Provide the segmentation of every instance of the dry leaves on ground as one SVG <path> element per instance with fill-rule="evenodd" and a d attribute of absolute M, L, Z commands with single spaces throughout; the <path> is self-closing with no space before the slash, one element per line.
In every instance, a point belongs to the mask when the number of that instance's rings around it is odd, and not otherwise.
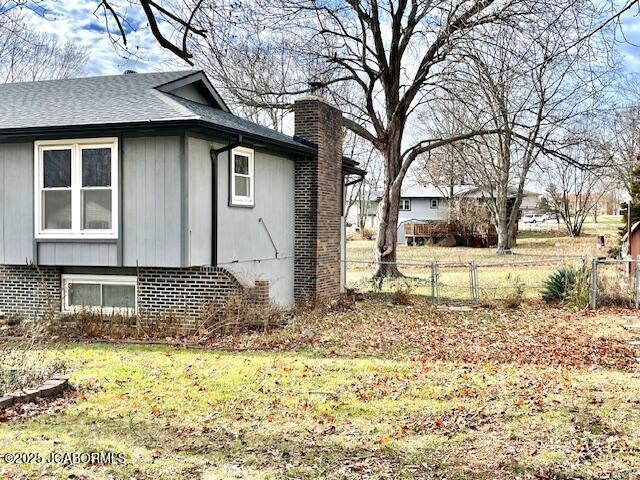
<path fill-rule="evenodd" d="M 369 297 L 357 303 L 354 309 L 335 312 L 310 312 L 297 318 L 295 323 L 284 329 L 266 333 L 254 332 L 237 336 L 221 337 L 210 341 L 206 346 L 230 350 L 293 350 L 308 348 L 329 355 L 383 355 L 391 358 L 417 356 L 424 360 L 442 360 L 467 363 L 491 362 L 561 366 L 582 366 L 595 365 L 627 369 L 636 368 L 636 352 L 625 343 L 621 326 L 612 324 L 613 315 L 574 313 L 538 304 L 530 304 L 514 310 L 503 310 L 495 308 L 475 308 L 471 311 L 442 311 L 425 302 L 417 302 L 412 306 L 396 306 L 374 297 Z"/>

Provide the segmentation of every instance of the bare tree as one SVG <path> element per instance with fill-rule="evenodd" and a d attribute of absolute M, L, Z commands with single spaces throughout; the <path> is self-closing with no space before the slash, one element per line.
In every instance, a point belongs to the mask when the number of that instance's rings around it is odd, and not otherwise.
<path fill-rule="evenodd" d="M 610 181 L 606 174 L 606 169 L 601 167 L 602 162 L 598 157 L 598 151 L 592 147 L 582 147 L 575 155 L 580 161 L 580 166 L 563 161 L 551 161 L 545 168 L 549 182 L 546 190 L 546 194 L 549 210 L 563 222 L 569 235 L 573 237 L 581 235 L 583 226 L 589 214 L 593 214 L 602 198 L 609 189 Z M 594 164 L 596 168 L 588 168 Z"/>
<path fill-rule="evenodd" d="M 205 8 L 197 17 L 198 27 L 208 32 L 207 38 L 196 38 L 191 48 L 198 66 L 204 69 L 215 86 L 219 87 L 228 104 L 245 117 L 279 130 L 283 130 L 285 118 L 293 107 L 292 96 L 299 92 L 309 92 L 309 83 L 316 69 L 304 58 L 294 54 L 296 37 L 289 32 L 265 32 L 263 18 L 254 16 L 239 9 L 219 5 L 217 9 Z"/>
<path fill-rule="evenodd" d="M 265 55 L 282 47 L 306 67 L 307 74 L 295 68 L 297 74 L 289 77 L 285 88 L 269 84 L 261 92 L 248 82 L 235 87 L 254 104 L 269 107 L 287 108 L 291 102 L 291 95 L 311 91 L 322 91 L 345 110 L 344 123 L 346 127 L 372 144 L 383 158 L 385 175 L 382 198 L 379 205 L 379 227 L 375 252 L 380 262 L 376 276 L 399 276 L 400 272 L 395 265 L 399 200 L 402 182 L 417 157 L 454 142 L 496 132 L 496 128 L 480 125 L 452 136 L 426 135 L 412 136 L 417 111 L 432 109 L 433 102 L 441 95 L 444 78 L 465 60 L 461 50 L 467 40 L 488 25 L 508 25 L 516 29 L 546 30 L 560 16 L 577 3 L 573 1 L 508 0 L 500 3 L 492 0 L 458 1 L 442 0 L 431 2 L 392 0 L 384 2 L 335 2 L 264 0 L 244 11 L 232 13 L 236 25 L 229 27 L 235 35 L 207 40 L 204 51 L 223 68 L 229 48 L 252 60 L 257 50 Z M 213 33 L 216 22 L 207 17 L 208 23 L 201 29 Z M 252 33 L 254 24 L 263 29 L 255 35 L 242 34 L 245 27 Z M 285 32 L 289 43 L 281 42 Z M 257 37 L 261 48 L 256 48 Z M 343 84 L 352 86 L 345 90 Z"/>
<path fill-rule="evenodd" d="M 60 43 L 55 36 L 42 32 L 36 32 L 31 28 L 22 12 L 14 11 L 5 15 L 0 15 L 3 20 L 0 24 L 0 82 L 35 81 L 40 80 L 66 78 L 78 75 L 84 67 L 88 59 L 86 48 L 74 45 L 69 42 Z"/>
<path fill-rule="evenodd" d="M 228 49 L 238 51 L 244 66 L 252 65 L 257 51 L 265 55 L 281 51 L 278 46 L 289 52 L 305 67 L 287 79 L 285 88 L 243 83 L 237 75 L 220 75 L 232 80 L 238 91 L 244 90 L 254 108 L 287 108 L 293 94 L 314 91 L 322 91 L 345 110 L 345 126 L 369 142 L 380 152 L 385 168 L 384 192 L 379 209 L 379 230 L 376 242 L 376 251 L 380 264 L 376 276 L 399 276 L 400 272 L 395 265 L 399 198 L 403 179 L 418 156 L 457 141 L 498 132 L 483 125 L 448 138 L 436 135 L 412 136 L 415 112 L 432 109 L 433 102 L 441 95 L 444 76 L 466 61 L 458 48 L 483 27 L 500 24 L 519 31 L 542 32 L 557 27 L 559 19 L 572 19 L 577 24 L 565 32 L 564 52 L 568 52 L 635 4 L 627 3 L 602 22 L 592 20 L 595 7 L 605 10 L 608 6 L 582 0 L 437 0 L 428 2 L 419 0 L 364 0 L 325 1 L 311 0 L 262 0 L 246 3 L 206 0 L 186 3 L 182 13 L 162 11 L 155 2 L 144 12 L 164 15 L 175 27 L 181 42 L 173 51 L 181 58 L 191 61 L 189 42 L 201 43 L 208 32 L 204 49 L 212 60 L 224 67 L 233 56 Z M 342 90 L 338 87 L 346 83 L 355 86 L 359 94 L 353 96 L 352 89 Z M 251 37 L 259 38 L 266 48 L 256 49 Z M 219 36 L 219 41 L 210 41 L 218 30 L 229 33 Z M 165 46 L 167 38 L 160 35 L 160 43 Z M 254 34 L 254 25 L 261 29 Z"/>
<path fill-rule="evenodd" d="M 367 176 L 361 181 L 349 187 L 346 195 L 345 216 L 349 217 L 351 209 L 355 208 L 357 214 L 356 223 L 361 232 L 366 226 L 366 221 L 370 213 L 371 205 L 375 194 L 379 189 L 383 175 L 382 167 L 379 156 L 376 151 L 369 143 L 352 133 L 347 133 L 345 140 L 346 149 L 344 153 L 359 162 L 359 167 L 367 172 Z"/>
<path fill-rule="evenodd" d="M 474 198 L 463 195 L 459 195 L 449 200 L 449 221 L 454 227 L 456 232 L 461 235 L 466 239 L 476 235 L 480 236 L 488 234 L 490 225 L 491 213 L 485 201 L 481 198 Z"/>
<path fill-rule="evenodd" d="M 354 160 L 358 161 L 360 167 L 368 173 L 364 180 L 347 187 L 345 202 L 345 217 L 349 217 L 351 209 L 355 207 L 358 213 L 358 226 L 362 228 L 361 218 L 364 211 L 366 215 L 367 207 L 367 203 L 370 198 L 370 194 L 376 189 L 381 175 L 381 171 L 375 150 L 366 142 L 352 133 L 346 133 L 344 144 L 344 154 Z"/>
<path fill-rule="evenodd" d="M 626 191 L 630 195 L 633 178 L 632 172 L 634 168 L 640 164 L 640 105 L 636 104 L 632 104 L 615 113 L 609 125 L 609 137 L 607 143 L 609 147 L 609 154 L 612 158 L 612 169 L 615 176 Z"/>
<path fill-rule="evenodd" d="M 431 185 L 437 188 L 448 201 L 454 201 L 457 186 L 466 185 L 470 180 L 465 163 L 461 159 L 464 154 L 464 143 L 460 142 L 445 145 L 439 149 L 427 153 L 418 157 L 418 162 L 416 175 L 418 185 Z M 443 136 L 450 136 L 461 133 L 459 129 L 461 125 L 456 113 L 457 105 L 453 102 L 446 102 L 446 108 L 435 109 L 437 130 L 441 132 Z M 453 220 L 452 211 L 449 208 L 449 219 Z M 427 117 L 425 123 L 430 122 Z"/>
<path fill-rule="evenodd" d="M 204 38 L 206 36 L 204 31 L 195 27 L 194 22 L 195 16 L 199 13 L 204 0 L 184 0 L 180 2 L 145 0 L 130 0 L 123 5 L 109 0 L 100 0 L 96 6 L 95 15 L 101 15 L 104 20 L 106 29 L 110 39 L 117 51 L 124 55 L 131 54 L 128 45 L 128 33 L 140 29 L 148 29 L 161 47 L 165 48 L 178 58 L 193 66 L 193 54 L 188 50 L 189 38 L 194 35 Z M 141 9 L 148 22 L 144 25 L 138 25 L 130 20 L 132 7 Z"/>
<path fill-rule="evenodd" d="M 595 107 L 601 99 L 596 95 L 607 75 L 605 69 L 599 70 L 588 62 L 591 52 L 589 44 L 579 45 L 566 52 L 566 33 L 564 28 L 551 28 L 530 35 L 510 28 L 487 26 L 487 34 L 492 31 L 494 40 L 489 46 L 480 40 L 473 40 L 467 45 L 465 66 L 450 79 L 450 93 L 455 100 L 456 110 L 449 109 L 462 125 L 457 129 L 491 128 L 497 132 L 465 142 L 465 150 L 460 155 L 460 160 L 472 181 L 483 193 L 498 235 L 498 253 L 510 253 L 526 182 L 534 165 L 542 156 L 556 156 L 569 163 L 572 159 L 563 153 L 568 135 Z M 564 24 L 564 20 L 558 20 L 559 26 Z"/>

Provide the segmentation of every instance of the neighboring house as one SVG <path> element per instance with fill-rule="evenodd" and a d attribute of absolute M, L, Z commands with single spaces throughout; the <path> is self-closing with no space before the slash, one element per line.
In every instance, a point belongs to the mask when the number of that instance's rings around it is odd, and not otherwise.
<path fill-rule="evenodd" d="M 376 216 L 377 214 L 377 202 L 376 198 L 372 196 L 373 192 L 369 192 L 369 198 L 361 204 L 359 202 L 355 202 L 350 209 L 347 219 L 347 230 L 350 234 L 356 232 L 359 228 L 361 217 L 364 228 L 373 229 L 377 226 Z M 360 208 L 362 204 L 363 208 Z"/>
<path fill-rule="evenodd" d="M 319 297 L 336 295 L 341 288 L 342 203 L 345 177 L 363 175 L 354 162 L 342 161 L 341 112 L 315 97 L 303 97 L 294 104 L 296 136 L 291 137 L 234 116 L 200 70 L 176 72 L 122 75 L 0 85 L 0 313 L 13 316 L 37 316 L 51 308 L 54 314 L 88 308 L 102 311 L 162 317 L 172 314 L 185 319 L 185 328 L 194 327 L 197 317 L 211 304 L 222 305 L 230 293 L 241 293 L 282 306 Z"/>
<path fill-rule="evenodd" d="M 520 210 L 523 215 L 526 214 L 537 213 L 537 208 L 538 204 L 541 194 L 532 191 L 524 190 Z"/>
<path fill-rule="evenodd" d="M 571 193 L 566 196 L 571 213 L 575 213 L 576 207 L 580 210 L 588 208 L 591 215 L 602 215 L 613 214 L 616 205 L 620 204 L 611 199 L 614 198 L 611 194 L 607 195 L 604 195 L 600 193 L 584 194 L 577 194 Z"/>
<path fill-rule="evenodd" d="M 398 221 L 398 243 L 405 243 L 404 228 L 404 223 L 415 223 L 446 222 L 449 218 L 449 199 L 451 192 L 450 187 L 427 185 L 429 186 L 414 185 L 402 188 Z M 454 197 L 479 198 L 486 196 L 480 188 L 469 186 L 454 186 L 453 191 Z M 525 190 L 520 210 L 523 214 L 535 211 L 538 200 L 539 194 Z M 382 195 L 382 191 L 373 193 L 376 200 L 371 202 L 367 218 L 371 224 L 371 228 L 377 228 L 377 221 L 371 213 L 377 211 L 377 207 Z"/>

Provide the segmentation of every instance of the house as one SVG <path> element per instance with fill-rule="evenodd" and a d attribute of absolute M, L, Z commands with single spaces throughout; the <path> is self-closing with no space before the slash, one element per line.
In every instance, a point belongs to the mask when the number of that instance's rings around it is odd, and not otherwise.
<path fill-rule="evenodd" d="M 202 71 L 158 72 L 0 85 L 0 313 L 12 316 L 40 316 L 47 308 L 57 315 L 87 309 L 152 317 L 177 316 L 184 319 L 184 329 L 194 328 L 198 317 L 210 303 L 223 304 L 229 294 L 237 293 L 285 307 L 310 299 L 335 296 L 341 289 L 340 249 L 344 240 L 342 202 L 345 179 L 364 174 L 354 162 L 342 162 L 341 111 L 316 97 L 304 97 L 295 102 L 295 135 L 291 137 L 234 116 Z"/>
<path fill-rule="evenodd" d="M 419 185 L 402 186 L 398 222 L 398 243 L 405 243 L 404 225 L 410 223 L 418 223 L 445 222 L 449 220 L 449 199 L 452 193 L 454 198 L 473 198 L 480 199 L 486 196 L 481 188 L 467 185 L 453 186 L 453 193 L 450 186 Z M 525 189 L 520 209 L 522 214 L 534 212 L 539 198 L 539 194 Z M 382 191 L 372 193 L 372 198 L 367 214 L 367 225 L 371 224 L 371 228 L 377 228 L 377 220 L 374 213 L 382 196 Z"/>

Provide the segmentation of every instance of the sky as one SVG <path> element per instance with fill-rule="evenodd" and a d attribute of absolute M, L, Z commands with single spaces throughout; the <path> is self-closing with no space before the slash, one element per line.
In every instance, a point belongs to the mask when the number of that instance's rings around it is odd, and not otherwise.
<path fill-rule="evenodd" d="M 62 41 L 70 41 L 84 46 L 89 50 L 90 57 L 84 75 L 118 74 L 127 69 L 139 71 L 155 71 L 170 68 L 167 64 L 171 62 L 173 67 L 184 68 L 189 66 L 177 60 L 167 51 L 161 48 L 147 29 L 137 27 L 147 25 L 141 8 L 126 1 L 111 2 L 126 15 L 134 29 L 129 29 L 125 24 L 130 54 L 125 56 L 115 49 L 106 30 L 103 10 L 95 11 L 100 0 L 38 0 L 34 7 L 38 14 L 29 13 L 30 21 L 38 30 L 48 32 L 56 36 Z M 640 74 L 640 18 L 630 11 L 623 21 L 625 38 L 628 42 L 619 45 L 618 52 L 621 56 L 624 70 Z M 115 23 L 111 22 L 111 26 L 115 29 Z"/>
<path fill-rule="evenodd" d="M 131 25 L 124 25 L 127 36 L 129 54 L 124 56 L 122 51 L 117 51 L 109 37 L 105 24 L 105 17 L 102 10 L 95 11 L 100 0 L 42 0 L 32 7 L 34 12 L 24 12 L 29 18 L 29 22 L 39 31 L 44 31 L 56 36 L 63 42 L 69 41 L 86 47 L 89 53 L 89 58 L 84 74 L 88 76 L 122 73 L 126 69 L 143 72 L 167 69 L 167 63 L 172 62 L 178 68 L 185 68 L 189 65 L 177 61 L 169 52 L 161 48 L 147 29 L 138 27 L 146 24 L 143 11 L 139 6 L 131 5 L 126 1 L 111 2 L 117 9 L 125 14 Z M 110 19 L 111 31 L 117 31 L 116 24 Z"/>

